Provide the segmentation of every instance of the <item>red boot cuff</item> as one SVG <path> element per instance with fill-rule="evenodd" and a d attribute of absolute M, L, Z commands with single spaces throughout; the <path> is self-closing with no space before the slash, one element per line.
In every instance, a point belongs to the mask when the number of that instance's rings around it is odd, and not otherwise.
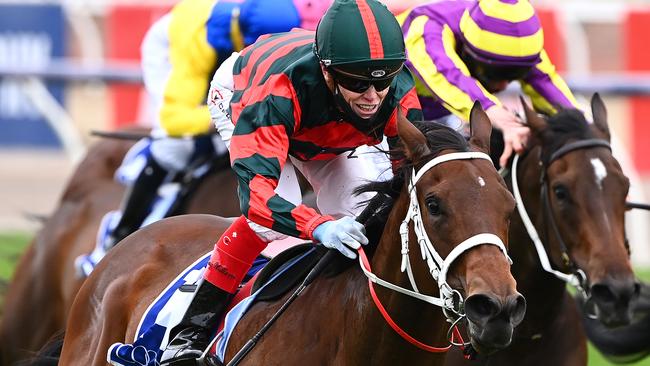
<path fill-rule="evenodd" d="M 234 293 L 255 259 L 266 247 L 268 243 L 262 240 L 249 226 L 244 216 L 240 216 L 222 235 L 216 243 L 207 268 L 203 277 L 212 284 L 230 293 Z"/>

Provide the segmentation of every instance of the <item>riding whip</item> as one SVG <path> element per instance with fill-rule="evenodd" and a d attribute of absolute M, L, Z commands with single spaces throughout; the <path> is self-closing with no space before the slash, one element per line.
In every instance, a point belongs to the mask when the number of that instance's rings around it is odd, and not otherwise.
<path fill-rule="evenodd" d="M 237 353 L 226 366 L 237 366 L 243 359 L 254 347 L 264 334 L 290 305 L 304 290 L 333 260 L 338 254 L 336 250 L 331 249 L 326 252 L 307 275 L 300 285 L 276 312 L 262 327 Z M 378 207 L 382 203 L 376 198 L 371 200 L 362 212 L 356 219 L 359 223 L 365 223 Z"/>
<path fill-rule="evenodd" d="M 165 136 L 163 137 L 155 137 L 151 136 L 149 132 L 140 132 L 118 131 L 107 131 L 91 130 L 90 135 L 99 137 L 103 138 L 107 138 L 123 140 L 139 140 L 144 138 L 148 138 L 154 140 L 165 138 L 184 138 L 182 137 Z M 194 135 L 191 137 L 195 138 L 217 134 L 216 132 L 212 133 Z"/>

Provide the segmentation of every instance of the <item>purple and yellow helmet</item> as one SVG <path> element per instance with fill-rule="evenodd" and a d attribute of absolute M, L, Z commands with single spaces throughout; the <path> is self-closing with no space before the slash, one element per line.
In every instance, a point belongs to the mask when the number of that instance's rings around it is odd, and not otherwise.
<path fill-rule="evenodd" d="M 541 52 L 543 48 L 543 30 L 534 9 L 528 0 L 479 0 L 475 5 L 465 11 L 460 22 L 460 28 L 464 42 L 466 51 L 479 62 L 499 66 L 532 66 L 539 62 Z"/>

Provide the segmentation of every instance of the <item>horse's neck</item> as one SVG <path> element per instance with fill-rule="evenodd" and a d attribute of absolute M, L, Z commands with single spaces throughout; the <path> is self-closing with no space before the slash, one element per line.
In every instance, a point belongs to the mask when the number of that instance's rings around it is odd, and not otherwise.
<path fill-rule="evenodd" d="M 557 319 L 565 303 L 566 289 L 565 283 L 543 269 L 540 263 L 535 246 L 526 229 L 520 216 L 517 214 L 512 221 L 509 235 L 510 251 L 513 261 L 512 272 L 517 282 L 518 290 L 523 294 L 527 301 L 527 314 L 523 323 L 517 328 L 520 333 L 540 332 L 546 327 L 553 326 L 547 319 Z M 520 165 L 520 173 L 518 179 L 520 192 L 527 212 L 545 246 L 549 245 L 546 233 L 544 213 L 542 209 L 541 184 L 539 179 L 542 168 L 536 159 L 538 151 L 531 151 L 529 159 Z"/>
<path fill-rule="evenodd" d="M 525 231 L 517 233 L 515 230 L 511 230 L 510 238 L 511 248 L 514 243 L 521 247 L 511 251 L 513 261 L 512 272 L 517 282 L 517 288 L 526 299 L 527 305 L 526 316 L 523 323 L 517 328 L 517 332 L 523 334 L 533 334 L 544 333 L 544 329 L 554 326 L 548 319 L 560 319 L 558 315 L 562 312 L 567 292 L 565 283 L 543 269 L 539 261 L 537 253 L 532 242 Z"/>
<path fill-rule="evenodd" d="M 408 280 L 404 273 L 400 271 L 401 261 L 401 238 L 399 232 L 400 225 L 406 214 L 409 203 L 409 198 L 403 191 L 394 204 L 384 227 L 384 231 L 381 237 L 372 260 L 373 271 L 385 279 L 401 286 L 408 286 Z"/>
<path fill-rule="evenodd" d="M 516 279 L 520 290 L 537 290 L 546 280 L 549 275 L 542 267 L 534 244 L 524 224 L 518 208 L 510 224 L 509 237 L 509 251 L 513 259 L 512 272 Z M 541 193 L 541 185 L 540 178 L 543 168 L 539 164 L 539 146 L 529 152 L 527 156 L 519 161 L 517 181 L 521 198 L 523 202 L 523 206 L 542 241 L 546 242 L 546 236 L 544 225 L 545 221 Z M 512 172 L 506 178 L 508 185 L 512 188 Z"/>
<path fill-rule="evenodd" d="M 448 327 L 440 308 L 402 294 L 375 285 L 379 298 L 390 315 L 400 327 L 419 341 L 438 347 L 446 346 L 446 332 Z M 403 191 L 395 203 L 387 221 L 383 234 L 371 262 L 374 273 L 381 278 L 402 287 L 411 289 L 407 274 L 400 271 L 401 259 L 401 240 L 399 232 L 400 225 L 406 214 L 409 202 L 409 196 Z M 432 355 L 423 358 L 423 353 L 414 346 L 395 336 L 395 331 L 389 327 L 377 311 L 372 311 L 376 314 L 370 321 L 374 329 L 376 338 L 368 341 L 373 342 L 379 340 L 383 345 L 374 349 L 372 357 L 373 363 L 380 364 L 388 364 L 394 361 L 403 364 L 420 364 L 435 365 Z M 424 263 L 419 255 L 419 251 L 414 251 L 412 246 L 411 260 L 415 272 L 416 280 L 422 292 L 431 295 L 437 295 L 437 291 L 433 293 L 422 288 L 436 288 L 430 275 L 423 269 Z"/>

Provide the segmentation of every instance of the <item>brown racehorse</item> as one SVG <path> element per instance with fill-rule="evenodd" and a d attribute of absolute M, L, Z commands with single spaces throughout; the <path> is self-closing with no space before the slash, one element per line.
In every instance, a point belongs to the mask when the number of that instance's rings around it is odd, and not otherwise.
<path fill-rule="evenodd" d="M 516 178 L 525 209 L 535 227 L 553 269 L 572 277 L 589 299 L 587 310 L 598 318 L 604 325 L 615 326 L 629 323 L 632 304 L 640 291 L 631 267 L 624 231 L 625 202 L 630 183 L 609 148 L 610 137 L 605 106 L 597 93 L 591 101 L 594 124 L 589 124 L 579 110 L 565 110 L 546 120 L 538 116 L 524 103 L 528 123 L 534 136 L 533 146 L 518 159 Z M 512 272 L 517 280 L 518 288 L 527 299 L 528 307 L 525 319 L 517 329 L 511 347 L 487 357 L 480 357 L 480 362 L 469 363 L 458 357 L 449 357 L 447 365 L 531 365 L 578 366 L 587 364 L 586 339 L 576 304 L 566 288 L 566 282 L 543 269 L 537 252 L 520 214 L 513 217 L 510 229 L 510 251 L 513 261 Z M 505 180 L 513 188 L 511 170 Z"/>
<path fill-rule="evenodd" d="M 391 199 L 379 194 L 375 199 L 388 200 L 372 217 L 381 219 L 367 230 L 372 239 L 370 264 L 374 273 L 381 278 L 403 288 L 411 288 L 407 274 L 400 271 L 402 252 L 400 224 L 415 205 L 422 208 L 417 224 L 405 227 L 414 284 L 430 299 L 437 299 L 439 288 L 445 289 L 443 298 L 452 311 L 461 311 L 455 294 L 465 298 L 463 310 L 470 325 L 469 339 L 480 352 L 491 352 L 509 345 L 514 326 L 522 320 L 526 302 L 516 290 L 502 240 L 506 238 L 509 217 L 514 209 L 514 200 L 491 163 L 484 160 L 489 144 L 490 122 L 480 108 L 474 107 L 472 114 L 472 138 L 469 145 L 459 134 L 445 127 L 432 124 L 426 125 L 426 136 L 406 120 L 399 118 L 399 132 L 409 162 L 391 182 L 372 188 L 390 194 Z M 104 365 L 108 348 L 112 343 L 132 340 L 141 316 L 151 302 L 183 268 L 211 249 L 215 240 L 229 223 L 224 219 L 208 216 L 184 215 L 160 221 L 136 232 L 108 254 L 110 266 L 102 262 L 85 282 L 74 303 L 67 329 L 60 361 L 64 365 Z M 399 364 L 438 365 L 445 355 L 428 353 L 401 339 L 389 326 L 377 310 L 369 294 L 368 280 L 356 264 L 333 277 L 318 277 L 297 299 L 243 361 L 248 365 Z M 449 326 L 443 312 L 436 306 L 384 288 L 377 288 L 378 297 L 397 324 L 418 339 L 434 346 L 446 346 Z M 228 352 L 229 358 L 285 300 L 281 299 L 273 302 L 259 303 L 244 317 L 232 339 Z M 425 244 L 429 239 L 434 254 L 446 259 L 435 281 L 420 253 L 425 250 L 431 266 L 436 266 Z M 415 170 L 419 171 L 414 189 L 406 189 Z M 462 151 L 462 157 L 450 153 Z"/>
<path fill-rule="evenodd" d="M 110 139 L 100 141 L 91 147 L 69 181 L 56 210 L 47 220 L 21 259 L 5 299 L 4 316 L 0 325 L 0 360 L 2 365 L 8 365 L 32 355 L 44 345 L 51 336 L 65 327 L 70 307 L 82 282 L 76 275 L 73 264 L 76 257 L 93 249 L 100 220 L 106 212 L 119 208 L 125 188 L 114 180 L 113 176 L 129 148 L 133 145 L 132 141 Z M 236 197 L 236 181 L 229 169 L 210 176 L 199 187 L 187 207 L 188 212 L 228 215 L 238 215 L 239 207 Z M 214 187 L 219 187 L 219 194 L 215 194 Z"/>

